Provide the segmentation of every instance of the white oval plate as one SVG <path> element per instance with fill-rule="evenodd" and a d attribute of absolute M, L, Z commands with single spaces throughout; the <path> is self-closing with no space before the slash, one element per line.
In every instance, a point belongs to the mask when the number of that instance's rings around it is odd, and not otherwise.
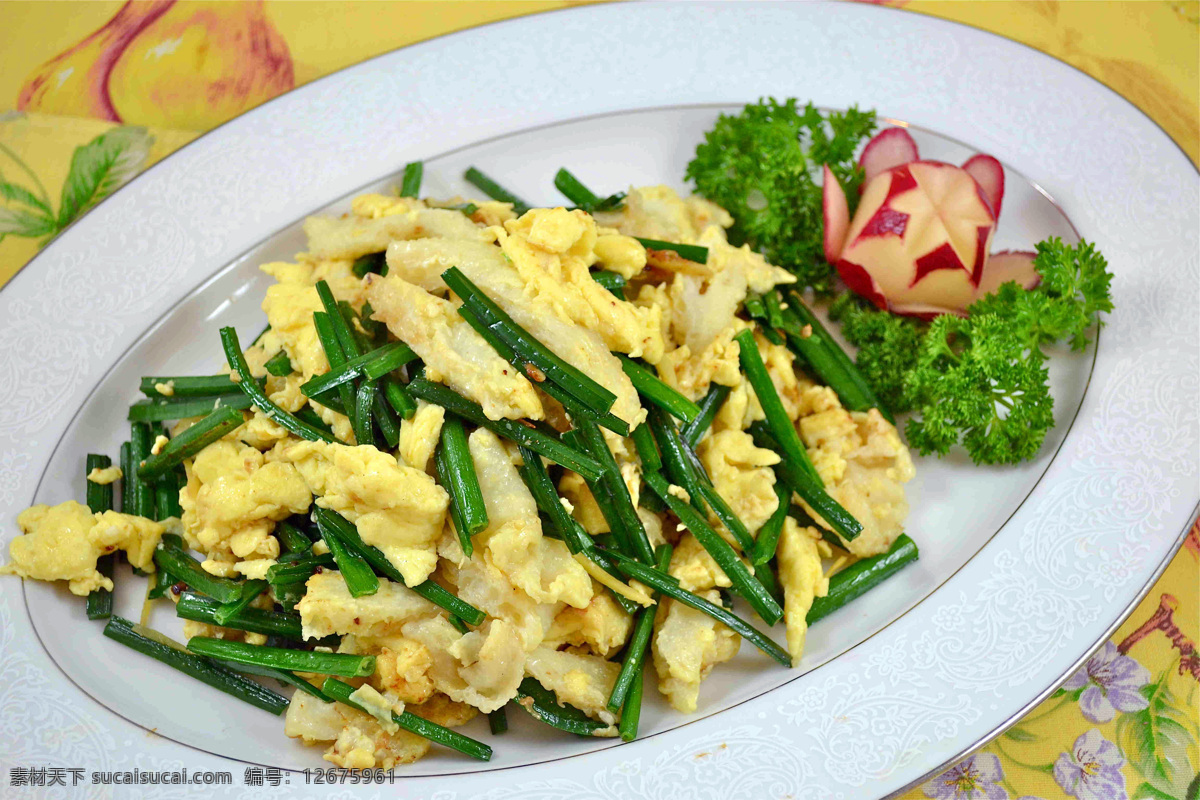
<path fill-rule="evenodd" d="M 977 744 L 1055 685 L 1115 626 L 1163 565 L 1195 510 L 1197 355 L 1193 318 L 1197 287 L 1196 174 L 1164 134 L 1119 97 L 1061 63 L 996 37 L 923 17 L 857 6 L 607 6 L 547 15 L 472 30 L 392 53 L 308 85 L 225 125 L 150 170 L 68 231 L 0 293 L 0 517 L 9 522 L 27 504 L 78 496 L 83 452 L 115 452 L 136 375 L 211 369 L 218 364 L 216 327 L 234 323 L 251 337 L 261 324 L 259 263 L 300 250 L 296 220 L 366 185 L 386 185 L 405 160 L 427 158 L 427 192 L 459 192 L 462 167 L 474 162 L 533 201 L 555 202 L 549 178 L 563 164 L 600 189 L 657 181 L 679 185 L 689 152 L 720 108 L 768 94 L 804 97 L 831 108 L 857 104 L 944 134 L 918 134 L 925 154 L 959 162 L 977 147 L 1010 165 L 1000 246 L 1026 246 L 1048 234 L 1073 235 L 1069 222 L 1021 176 L 1030 176 L 1060 204 L 1081 235 L 1097 242 L 1112 264 L 1117 309 L 1092 352 L 1055 359 L 1056 431 L 1037 460 L 1017 470 L 979 470 L 958 459 L 920 462 L 909 530 L 922 546 L 921 563 L 814 630 L 801 672 L 778 670 L 749 649 L 705 684 L 698 717 L 684 719 L 656 702 L 647 712 L 641 741 L 628 745 L 560 738 L 519 717 L 487 766 L 439 753 L 401 771 L 404 790 L 439 797 L 650 797 L 667 796 L 822 797 L 878 795 L 900 788 Z M 298 769 L 322 766 L 317 753 L 282 737 L 281 722 L 121 650 L 83 620 L 79 602 L 60 588 L 0 580 L 0 673 L 8 678 L 0 731 L 0 765 L 52 763 L 96 769 L 232 769 L 239 785 L 243 761 Z M 126 591 L 117 603 L 133 614 L 141 599 Z M 169 612 L 154 622 L 170 631 Z"/>

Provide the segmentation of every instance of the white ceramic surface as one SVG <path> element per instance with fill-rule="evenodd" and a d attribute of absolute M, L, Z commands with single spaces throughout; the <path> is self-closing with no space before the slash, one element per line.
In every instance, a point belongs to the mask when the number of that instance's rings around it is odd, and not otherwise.
<path fill-rule="evenodd" d="M 1117 311 L 1092 352 L 1053 361 L 1058 427 L 1039 459 L 1017 470 L 981 470 L 958 458 L 919 462 L 909 531 L 923 548 L 920 564 L 813 630 L 800 672 L 777 669 L 749 648 L 704 685 L 700 715 L 684 719 L 655 701 L 645 716 L 642 741 L 627 745 L 560 738 L 519 717 L 487 766 L 439 753 L 402 771 L 409 777 L 379 792 L 416 797 L 871 797 L 901 787 L 983 739 L 1071 670 L 1145 588 L 1194 512 L 1196 497 L 1196 173 L 1164 134 L 1113 93 L 1049 58 L 980 32 L 912 15 L 854 6 L 640 6 L 576 10 L 494 25 L 399 51 L 314 83 L 235 120 L 152 169 L 67 232 L 0 293 L 0 521 L 11 536 L 13 516 L 32 501 L 53 503 L 79 494 L 82 452 L 115 452 L 131 387 L 140 374 L 210 370 L 219 363 L 216 327 L 232 323 L 251 336 L 261 327 L 259 263 L 301 250 L 297 219 L 373 181 L 383 186 L 407 159 L 428 158 L 426 192 L 467 192 L 455 176 L 474 162 L 532 201 L 555 202 L 551 174 L 565 163 L 598 190 L 651 182 L 679 183 L 689 153 L 722 104 L 768 94 L 806 96 L 827 107 L 859 104 L 973 144 L 1012 165 L 998 247 L 1024 247 L 1049 234 L 1072 235 L 1066 220 L 1020 176 L 1031 176 L 1060 203 L 1082 235 L 1099 243 L 1114 268 Z M 146 662 L 103 639 L 65 590 L 0 579 L 0 766 L 54 763 L 96 769 L 151 768 L 232 769 L 239 784 L 244 761 L 283 767 L 321 766 L 318 753 L 282 737 L 280 721 Z M 972 152 L 940 136 L 918 134 L 925 154 L 958 162 Z M 475 77 L 480 52 L 514 79 L 500 92 Z M 189 717 L 162 713 L 164 702 L 185 703 Z M 140 599 L 118 592 L 118 605 L 133 614 Z M 894 42 L 885 57 L 872 43 L 881 34 Z M 513 38 L 545 47 L 513 52 Z M 155 623 L 172 630 L 165 610 Z"/>

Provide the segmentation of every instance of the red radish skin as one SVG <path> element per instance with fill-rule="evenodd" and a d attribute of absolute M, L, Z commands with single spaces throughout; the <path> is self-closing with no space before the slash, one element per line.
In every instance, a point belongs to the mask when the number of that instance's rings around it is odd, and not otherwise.
<path fill-rule="evenodd" d="M 915 260 L 914 276 L 909 286 L 914 287 L 931 273 L 940 270 L 966 270 L 965 266 L 949 242 L 945 242 L 941 246 Z"/>
<path fill-rule="evenodd" d="M 988 257 L 987 252 L 995 225 L 979 226 L 976 232 L 976 241 L 975 264 L 971 277 L 971 281 L 977 288 L 980 284 Z"/>
<path fill-rule="evenodd" d="M 997 219 L 999 218 L 1005 189 L 1005 176 L 1003 168 L 1000 162 L 992 156 L 984 154 L 977 154 L 963 164 L 962 169 L 972 176 L 979 185 L 989 202 Z"/>
<path fill-rule="evenodd" d="M 903 238 L 910 215 L 883 205 L 867 223 L 860 236 L 866 237 L 893 235 Z"/>
<path fill-rule="evenodd" d="M 860 265 L 842 259 L 837 262 L 836 267 L 841 278 L 850 290 L 869 300 L 880 309 L 887 310 L 889 306 L 886 298 L 869 272 Z"/>
<path fill-rule="evenodd" d="M 824 250 L 826 258 L 831 264 L 836 262 L 844 246 L 850 222 L 847 198 L 842 187 L 830 168 L 826 165 L 824 169 L 823 198 Z"/>
<path fill-rule="evenodd" d="M 888 128 L 878 133 L 868 142 L 859 158 L 859 165 L 863 168 L 865 175 L 864 186 L 878 175 L 890 169 L 919 159 L 919 150 L 914 140 L 904 128 Z"/>
<path fill-rule="evenodd" d="M 1035 289 L 1041 282 L 1041 277 L 1034 265 L 1035 253 L 1023 251 L 1004 251 L 992 254 L 988 259 L 977 292 L 977 299 L 995 291 L 1006 282 L 1015 282 L 1027 290 Z"/>

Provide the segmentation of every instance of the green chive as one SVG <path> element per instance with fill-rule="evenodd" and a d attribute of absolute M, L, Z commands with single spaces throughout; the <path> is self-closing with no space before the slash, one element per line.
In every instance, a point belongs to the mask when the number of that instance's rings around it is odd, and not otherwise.
<path fill-rule="evenodd" d="M 217 409 L 226 407 L 241 410 L 251 408 L 252 400 L 242 392 L 235 394 L 212 397 L 189 398 L 177 401 L 165 400 L 143 400 L 129 406 L 128 419 L 132 422 L 157 422 L 186 419 L 205 416 Z"/>
<path fill-rule="evenodd" d="M 264 366 L 268 373 L 277 377 L 285 377 L 291 374 L 294 370 L 292 363 L 285 350 L 281 350 L 265 362 Z"/>
<path fill-rule="evenodd" d="M 268 588 L 268 582 L 264 580 L 251 580 L 244 584 L 241 597 L 234 601 L 222 604 L 214 613 L 214 617 L 218 625 L 225 626 L 228 621 L 238 615 L 244 610 L 260 595 Z"/>
<path fill-rule="evenodd" d="M 353 524 L 335 512 L 317 507 L 313 513 L 319 520 L 323 519 L 327 530 L 342 541 L 350 549 L 361 555 L 377 573 L 406 586 L 403 576 L 379 549 L 364 542 Z M 472 625 L 480 625 L 485 619 L 484 612 L 467 603 L 433 581 L 427 580 L 415 587 L 407 587 L 422 597 Z"/>
<path fill-rule="evenodd" d="M 228 362 L 241 379 L 237 385 L 250 397 L 253 404 L 273 421 L 295 435 L 311 441 L 322 441 L 333 443 L 338 440 L 326 432 L 301 421 L 281 408 L 269 399 L 254 380 L 241 349 L 236 332 L 233 327 L 224 327 L 220 331 L 223 348 Z"/>
<path fill-rule="evenodd" d="M 400 191 L 400 196 L 405 197 L 415 198 L 419 196 L 423 175 L 423 162 L 419 161 L 414 161 L 405 165 Z"/>
<path fill-rule="evenodd" d="M 187 649 L 197 654 L 248 665 L 347 677 L 365 677 L 374 674 L 377 658 L 372 655 L 357 655 L 342 653 L 329 653 L 256 645 L 203 636 L 195 636 L 188 640 Z"/>
<path fill-rule="evenodd" d="M 830 580 L 827 596 L 815 598 L 807 616 L 807 623 L 811 625 L 832 613 L 881 583 L 906 566 L 917 561 L 920 555 L 916 544 L 905 534 L 901 534 L 886 553 L 856 561 L 833 575 Z"/>
<path fill-rule="evenodd" d="M 209 574 L 198 561 L 179 548 L 161 543 L 153 555 L 157 568 L 166 572 L 194 589 L 223 603 L 231 603 L 241 598 L 243 589 L 242 585 L 234 581 Z"/>
<path fill-rule="evenodd" d="M 218 622 L 216 614 L 224 605 L 213 599 L 191 592 L 185 592 L 180 597 L 176 606 L 176 614 L 181 618 L 300 642 L 303 641 L 301 617 L 297 614 L 246 607 L 234 614 L 225 617 L 224 621 Z"/>
<path fill-rule="evenodd" d="M 323 539 L 328 546 L 351 596 L 356 597 L 373 595 L 379 591 L 379 581 L 368 562 L 359 554 L 349 548 L 331 531 L 326 515 L 317 515 L 316 520 Z"/>
<path fill-rule="evenodd" d="M 180 645 L 173 646 L 142 635 L 135 630 L 133 623 L 114 614 L 104 629 L 105 636 L 237 698 L 277 715 L 282 714 L 289 704 L 287 698 L 208 659 L 188 652 Z"/>
<path fill-rule="evenodd" d="M 595 270 L 590 273 L 592 278 L 598 283 L 619 299 L 625 300 L 624 289 L 628 282 L 624 276 L 618 273 L 602 270 Z"/>
<path fill-rule="evenodd" d="M 491 199 L 512 204 L 514 212 L 520 215 L 526 213 L 531 207 L 523 201 L 474 167 L 469 167 L 464 174 L 464 179 L 479 189 Z"/>
<path fill-rule="evenodd" d="M 667 481 L 659 474 L 651 473 L 644 476 L 646 483 L 668 506 L 714 560 L 730 580 L 735 590 L 748 601 L 757 614 L 769 625 L 774 625 L 782 617 L 783 611 L 740 559 L 730 545 L 706 523 L 702 515 L 689 505 L 670 493 Z"/>
<path fill-rule="evenodd" d="M 574 396 L 551 381 L 538 382 L 534 380 L 535 385 L 560 403 L 565 409 L 572 420 L 584 418 L 590 419 L 622 436 L 629 435 L 629 427 L 627 423 L 609 412 L 598 414 Z M 497 336 L 493 330 L 484 325 L 470 309 L 464 305 L 457 309 L 460 316 L 503 358 L 524 374 L 527 374 L 526 364 L 513 349 Z"/>
<path fill-rule="evenodd" d="M 152 488 L 142 474 L 143 465 L 150 456 L 153 438 L 150 425 L 141 423 L 131 423 L 130 460 L 133 471 L 125 476 L 131 488 L 132 511 L 125 512 L 147 518 L 153 517 L 154 499 Z"/>
<path fill-rule="evenodd" d="M 209 376 L 149 376 L 141 378 L 139 390 L 148 397 L 171 399 L 189 397 L 211 397 L 236 393 L 239 389 L 238 385 L 226 374 Z M 169 393 L 165 394 L 159 391 L 156 386 L 170 386 Z"/>
<path fill-rule="evenodd" d="M 370 273 L 378 274 L 386 276 L 388 272 L 385 252 L 367 253 L 357 258 L 352 264 L 351 270 L 356 277 L 361 279 Z"/>
<path fill-rule="evenodd" d="M 635 237 L 646 249 L 674 251 L 684 259 L 700 264 L 707 264 L 708 248 L 702 246 L 682 244 L 647 238 Z"/>
<path fill-rule="evenodd" d="M 112 509 L 114 491 L 112 484 L 98 484 L 89 479 L 85 479 L 87 504 L 92 513 L 101 513 Z M 97 589 L 87 594 L 86 613 L 89 620 L 106 619 L 111 618 L 113 601 L 112 592 L 106 589 Z M 106 469 L 111 467 L 111 458 L 106 455 L 88 454 L 85 460 L 85 477 L 96 469 Z M 97 561 L 97 570 L 106 577 L 112 578 L 115 557 L 112 553 L 100 557 Z"/>
<path fill-rule="evenodd" d="M 778 501 L 777 508 L 763 525 L 758 534 L 753 555 L 753 562 L 756 566 L 766 564 L 774 558 L 779 538 L 789 509 L 791 498 L 791 493 L 782 481 L 776 481 L 774 488 Z"/>
<path fill-rule="evenodd" d="M 625 705 L 627 697 L 636 679 L 641 675 L 642 667 L 650 639 L 657 610 L 654 605 L 642 609 L 638 612 L 630 638 L 626 647 L 621 669 L 607 704 L 608 710 L 615 713 Z M 657 549 L 655 555 L 655 568 L 661 572 L 667 572 L 672 552 L 672 546 L 666 543 Z"/>
<path fill-rule="evenodd" d="M 403 729 L 436 743 L 450 748 L 482 761 L 489 761 L 492 755 L 492 750 L 488 745 L 406 711 L 401 714 L 392 713 L 392 720 Z M 328 677 L 321 688 L 327 695 L 342 703 L 367 713 L 366 709 L 351 698 L 354 688 L 344 682 Z"/>
<path fill-rule="evenodd" d="M 343 361 L 340 365 L 326 373 L 312 378 L 301 386 L 301 390 L 308 398 L 314 398 L 342 385 L 349 383 L 360 377 L 364 377 L 369 380 L 375 380 L 415 360 L 417 355 L 406 345 L 400 342 L 393 342 L 351 359 Z M 324 312 L 314 312 L 314 322 L 320 314 L 326 319 L 321 326 L 329 326 L 328 317 Z M 328 334 L 335 339 L 331 326 Z"/>
<path fill-rule="evenodd" d="M 555 383 L 597 414 L 609 411 L 616 400 L 616 395 L 561 358 L 520 326 L 456 267 L 451 267 L 442 274 L 442 279 L 472 313 L 510 347 L 525 364 L 523 372 L 537 382 L 550 381 Z"/>
<path fill-rule="evenodd" d="M 181 464 L 185 459 L 192 458 L 206 447 L 222 438 L 242 425 L 244 420 L 242 411 L 226 407 L 216 410 L 168 442 L 157 455 L 150 456 L 142 463 L 137 472 L 138 478 L 144 481 L 156 480 L 169 470 Z"/>
<path fill-rule="evenodd" d="M 701 412 L 700 407 L 660 379 L 648 369 L 624 355 L 617 354 L 621 361 L 623 370 L 630 379 L 638 393 L 647 401 L 661 408 L 682 421 L 688 422 L 698 417 Z"/>
<path fill-rule="evenodd" d="M 712 383 L 706 395 L 699 405 L 700 413 L 681 428 L 680 434 L 687 443 L 694 448 L 699 444 L 731 392 L 730 387 L 720 384 Z"/>
<path fill-rule="evenodd" d="M 637 580 L 671 598 L 702 612 L 730 628 L 785 667 L 791 667 L 791 655 L 770 638 L 729 611 L 681 588 L 676 580 L 653 568 L 630 559 L 622 558 L 617 554 L 610 553 L 616 560 L 617 567 L 629 577 Z"/>
<path fill-rule="evenodd" d="M 516 695 L 518 704 L 536 719 L 559 730 L 583 736 L 592 736 L 598 731 L 608 728 L 607 724 L 592 719 L 575 707 L 558 701 L 554 693 L 545 689 L 535 678 L 527 677 L 521 682 Z"/>
<path fill-rule="evenodd" d="M 480 406 L 441 384 L 434 383 L 423 377 L 417 377 L 409 383 L 408 388 L 413 395 L 435 405 L 440 406 L 472 423 L 490 430 L 502 437 L 526 446 L 556 463 L 578 473 L 585 478 L 597 479 L 602 472 L 600 464 L 590 457 L 565 445 L 556 436 L 540 427 L 524 425 L 520 422 L 506 419 L 492 420 L 487 417 Z"/>

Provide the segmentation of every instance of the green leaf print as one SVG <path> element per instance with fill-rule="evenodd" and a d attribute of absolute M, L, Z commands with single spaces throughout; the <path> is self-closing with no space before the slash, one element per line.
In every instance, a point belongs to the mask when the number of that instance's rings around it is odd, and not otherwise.
<path fill-rule="evenodd" d="M 1002 735 L 1017 742 L 1028 742 L 1035 741 L 1039 738 L 1034 734 L 1022 727 L 1018 725 L 1010 728 Z"/>
<path fill-rule="evenodd" d="M 23 237 L 38 237 L 55 231 L 55 221 L 47 216 L 35 214 L 18 209 L 0 207 L 0 240 L 10 234 Z"/>
<path fill-rule="evenodd" d="M 1131 800 L 1180 800 L 1180 799 L 1162 792 L 1148 783 L 1142 783 L 1135 791 L 1132 796 Z"/>
<path fill-rule="evenodd" d="M 14 203 L 18 203 L 41 213 L 42 216 L 53 217 L 53 212 L 49 205 L 25 188 L 17 184 L 8 182 L 0 182 L 0 197 Z"/>
<path fill-rule="evenodd" d="M 8 235 L 29 238 L 43 238 L 42 245 L 68 225 L 137 174 L 145 165 L 154 138 L 144 128 L 127 126 L 112 129 L 74 150 L 68 175 L 63 186 L 58 214 L 53 211 L 50 198 L 38 177 L 17 153 L 0 143 L 0 153 L 18 168 L 31 182 L 32 188 L 10 180 L 0 174 L 0 242 Z"/>
<path fill-rule="evenodd" d="M 120 127 L 109 131 L 75 150 L 69 173 L 64 183 L 58 217 L 58 226 L 60 230 L 133 177 L 140 171 L 147 158 L 153 139 L 143 127 Z"/>
<path fill-rule="evenodd" d="M 1185 725 L 1190 724 L 1188 715 L 1176 705 L 1176 700 L 1166 685 L 1174 668 L 1173 664 L 1167 668 L 1155 682 L 1143 687 L 1142 692 L 1150 703 L 1146 709 L 1137 712 L 1123 714 L 1117 724 L 1116 738 L 1123 755 L 1145 781 L 1134 798 L 1182 798 L 1195 772 L 1190 762 L 1188 750 L 1197 744 L 1194 735 Z"/>

